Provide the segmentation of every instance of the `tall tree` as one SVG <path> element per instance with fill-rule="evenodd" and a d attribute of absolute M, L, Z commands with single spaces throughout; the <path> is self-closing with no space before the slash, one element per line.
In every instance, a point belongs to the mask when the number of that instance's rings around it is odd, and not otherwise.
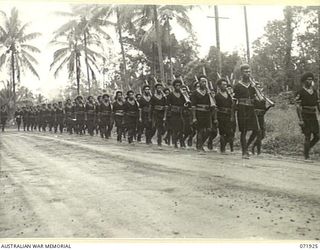
<path fill-rule="evenodd" d="M 88 52 L 90 44 L 100 46 L 102 38 L 106 39 L 110 39 L 110 36 L 101 28 L 102 24 L 99 15 L 97 15 L 98 8 L 97 5 L 91 5 L 87 4 L 85 5 L 82 4 L 78 5 L 72 5 L 71 12 L 56 12 L 57 14 L 66 16 L 71 19 L 54 32 L 55 36 L 54 39 L 56 39 L 67 34 L 72 30 L 78 38 L 79 41 L 83 44 L 84 52 L 84 58 L 86 69 L 87 80 L 89 92 L 90 93 L 91 84 L 90 71 L 93 79 L 94 75 L 94 72 L 90 66 L 90 60 L 88 56 Z"/>
<path fill-rule="evenodd" d="M 76 77 L 77 89 L 78 96 L 80 93 L 80 83 L 82 70 L 81 69 L 81 57 L 86 56 L 87 59 L 85 60 L 91 72 L 94 72 L 94 70 L 99 71 L 99 67 L 95 59 L 99 59 L 103 60 L 103 56 L 99 53 L 87 47 L 83 44 L 83 40 L 78 36 L 76 29 L 74 29 L 64 36 L 60 36 L 55 40 L 51 41 L 51 45 L 52 44 L 59 47 L 54 53 L 53 57 L 53 61 L 50 66 L 50 70 L 55 69 L 54 76 L 57 77 L 60 71 L 66 66 L 67 66 L 68 75 L 69 79 L 73 79 L 74 75 Z"/>
<path fill-rule="evenodd" d="M 0 44 L 2 51 L 0 55 L 0 68 L 4 65 L 9 66 L 11 77 L 13 92 L 13 105 L 15 111 L 16 103 L 16 80 L 20 80 L 20 72 L 26 69 L 28 70 L 39 79 L 40 78 L 36 70 L 34 65 L 38 64 L 37 60 L 34 58 L 33 53 L 40 53 L 40 50 L 36 47 L 26 42 L 28 42 L 40 36 L 42 34 L 35 32 L 27 33 L 26 29 L 30 26 L 29 22 L 24 24 L 20 21 L 17 8 L 12 8 L 10 16 L 7 16 L 5 12 L 1 12 L 4 18 L 4 23 L 0 27 Z"/>
<path fill-rule="evenodd" d="M 286 85 L 287 86 L 288 86 L 291 90 L 294 84 L 293 73 L 292 55 L 291 57 L 292 50 L 293 36 L 294 29 L 293 28 L 293 10 L 291 6 L 287 6 L 284 10 L 285 23 L 286 27 L 285 32 L 285 45 L 286 43 L 285 50 L 285 58 L 284 56 L 286 77 L 285 81 Z"/>

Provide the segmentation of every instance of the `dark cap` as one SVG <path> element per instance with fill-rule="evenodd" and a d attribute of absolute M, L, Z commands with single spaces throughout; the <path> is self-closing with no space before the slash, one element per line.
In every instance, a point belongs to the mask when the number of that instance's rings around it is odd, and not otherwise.
<path fill-rule="evenodd" d="M 162 86 L 163 88 L 163 85 L 162 84 L 158 82 L 159 83 L 155 84 L 155 88 L 157 88 L 157 86 Z"/>
<path fill-rule="evenodd" d="M 179 79 L 175 79 L 172 83 L 173 87 L 174 86 L 178 83 L 180 83 L 180 85 L 182 85 L 182 81 Z"/>
<path fill-rule="evenodd" d="M 132 90 L 128 90 L 126 94 L 127 94 L 127 97 L 130 93 L 134 94 L 134 91 Z"/>
<path fill-rule="evenodd" d="M 222 78 L 218 79 L 216 83 L 218 87 L 219 86 L 223 83 L 221 82 L 226 82 L 228 85 L 228 82 L 226 78 Z"/>
<path fill-rule="evenodd" d="M 242 64 L 240 67 L 241 72 L 242 71 L 246 69 L 250 69 L 250 65 L 248 64 Z"/>
<path fill-rule="evenodd" d="M 145 90 L 145 88 L 149 88 L 150 90 L 150 86 L 148 85 L 144 85 L 142 89 L 143 90 Z"/>
<path fill-rule="evenodd" d="M 302 81 L 300 82 L 303 82 L 307 80 L 308 78 L 312 78 L 313 81 L 314 79 L 314 74 L 310 72 L 307 72 L 302 75 L 300 80 Z"/>

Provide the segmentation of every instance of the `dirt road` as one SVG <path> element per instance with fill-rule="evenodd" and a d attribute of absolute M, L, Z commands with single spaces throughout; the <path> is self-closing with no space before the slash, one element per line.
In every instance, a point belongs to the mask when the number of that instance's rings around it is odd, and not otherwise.
<path fill-rule="evenodd" d="M 59 135 L 35 132 L 31 133 L 10 131 L 0 134 L 1 159 L 0 186 L 0 237 L 83 237 L 176 238 L 187 237 L 225 239 L 286 239 L 319 240 L 320 234 L 320 162 L 308 164 L 300 160 L 267 156 L 254 157 L 249 160 L 242 160 L 239 154 L 224 156 L 214 152 L 204 154 L 191 150 L 175 150 L 171 147 L 165 147 L 161 150 L 156 146 L 118 144 L 114 139 L 106 141 L 98 137 Z"/>

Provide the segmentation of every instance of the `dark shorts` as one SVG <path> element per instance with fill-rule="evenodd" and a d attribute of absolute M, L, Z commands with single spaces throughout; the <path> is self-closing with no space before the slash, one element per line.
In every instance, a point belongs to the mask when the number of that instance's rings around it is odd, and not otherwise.
<path fill-rule="evenodd" d="M 253 131 L 258 130 L 258 120 L 256 115 L 252 106 L 247 106 L 239 105 L 237 113 L 237 117 L 238 127 L 240 132 L 246 131 L 253 130 Z"/>

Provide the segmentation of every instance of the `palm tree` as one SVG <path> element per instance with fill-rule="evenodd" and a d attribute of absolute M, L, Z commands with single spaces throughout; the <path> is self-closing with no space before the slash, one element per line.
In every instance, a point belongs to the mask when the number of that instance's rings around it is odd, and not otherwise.
<path fill-rule="evenodd" d="M 145 5 L 141 10 L 139 18 L 134 22 L 142 27 L 152 24 L 141 41 L 141 43 L 145 43 L 151 41 L 156 41 L 158 50 L 159 63 L 160 67 L 160 77 L 161 81 L 164 81 L 164 69 L 163 65 L 162 42 L 162 38 L 168 43 L 169 51 L 169 57 L 170 65 L 172 65 L 171 60 L 171 36 L 170 32 L 172 29 L 171 20 L 175 20 L 178 25 L 185 29 L 186 32 L 193 34 L 192 30 L 192 26 L 189 18 L 187 14 L 188 8 L 184 6 L 172 5 L 165 5 L 161 6 L 153 5 Z M 171 76 L 172 74 L 172 66 L 170 66 Z"/>
<path fill-rule="evenodd" d="M 124 46 L 123 31 L 123 26 L 131 22 L 132 19 L 137 8 L 137 6 L 135 5 L 97 5 L 94 11 L 94 20 L 101 20 L 96 22 L 104 26 L 109 26 L 114 27 L 118 35 L 119 42 L 121 50 L 122 64 L 122 71 L 124 86 L 129 86 L 129 79 L 126 60 L 126 54 Z M 116 18 L 116 22 L 112 22 L 108 20 L 113 16 L 117 17 Z"/>
<path fill-rule="evenodd" d="M 0 26 L 0 44 L 1 48 L 0 57 L 0 69 L 3 65 L 7 65 L 9 67 L 12 81 L 14 109 L 15 111 L 16 103 L 16 74 L 17 76 L 17 80 L 20 80 L 20 72 L 26 69 L 28 70 L 39 79 L 40 78 L 34 66 L 36 64 L 38 64 L 37 60 L 33 57 L 32 53 L 40 53 L 40 50 L 36 47 L 26 43 L 27 42 L 36 38 L 42 34 L 35 32 L 30 33 L 26 33 L 26 30 L 30 23 L 22 24 L 20 20 L 19 21 L 18 11 L 16 8 L 12 8 L 10 17 L 8 17 L 5 12 L 1 12 L 4 18 L 4 22 L 3 26 Z"/>
<path fill-rule="evenodd" d="M 97 10 L 97 5 L 72 5 L 72 12 L 57 12 L 57 14 L 67 16 L 71 18 L 71 20 L 64 24 L 59 29 L 54 32 L 55 36 L 54 39 L 64 36 L 71 31 L 75 32 L 75 36 L 77 36 L 80 42 L 82 40 L 84 50 L 84 54 L 86 69 L 89 93 L 90 95 L 90 85 L 91 87 L 90 78 L 90 70 L 93 77 L 93 71 L 90 69 L 88 51 L 88 45 L 94 44 L 100 46 L 101 44 L 101 35 L 106 39 L 110 39 L 110 37 L 101 27 L 101 21 L 99 17 L 96 12 Z"/>
<path fill-rule="evenodd" d="M 76 76 L 77 88 L 77 92 L 79 96 L 80 92 L 81 66 L 81 56 L 84 54 L 86 57 L 86 64 L 93 75 L 94 70 L 99 71 L 99 67 L 97 64 L 96 59 L 103 59 L 103 56 L 87 47 L 83 44 L 81 39 L 78 35 L 77 30 L 74 29 L 64 36 L 60 35 L 59 40 L 58 39 L 51 41 L 51 44 L 58 45 L 59 47 L 54 53 L 53 57 L 53 61 L 50 66 L 50 70 L 55 69 L 54 73 L 54 77 L 57 77 L 60 71 L 66 66 L 67 66 L 69 80 Z"/>

